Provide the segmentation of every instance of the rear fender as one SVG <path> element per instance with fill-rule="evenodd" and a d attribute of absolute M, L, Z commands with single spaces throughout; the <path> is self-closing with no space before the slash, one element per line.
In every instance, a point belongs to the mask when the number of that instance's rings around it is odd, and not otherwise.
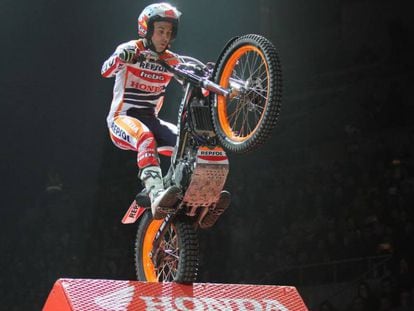
<path fill-rule="evenodd" d="M 128 210 L 124 216 L 121 222 L 124 224 L 132 224 L 136 222 L 144 213 L 146 210 L 146 208 L 141 207 L 137 204 L 135 200 L 131 203 L 131 204 Z"/>

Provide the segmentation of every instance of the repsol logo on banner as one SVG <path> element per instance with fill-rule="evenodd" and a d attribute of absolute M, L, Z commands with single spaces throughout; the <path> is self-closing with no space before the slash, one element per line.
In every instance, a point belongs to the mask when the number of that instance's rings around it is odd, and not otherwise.
<path fill-rule="evenodd" d="M 161 297 L 141 296 L 140 299 L 145 302 L 145 311 L 213 311 L 211 310 L 220 311 L 288 311 L 290 310 L 278 301 L 273 299 L 241 299 L 229 298 L 185 297 L 179 297 L 175 298 L 169 297 Z"/>
<path fill-rule="evenodd" d="M 121 138 L 126 141 L 130 143 L 130 136 L 123 130 L 113 122 L 111 125 L 111 128 L 114 135 Z"/>

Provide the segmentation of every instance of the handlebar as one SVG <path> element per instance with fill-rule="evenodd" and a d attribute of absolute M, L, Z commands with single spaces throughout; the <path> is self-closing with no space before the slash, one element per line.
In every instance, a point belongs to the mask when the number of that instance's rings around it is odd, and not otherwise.
<path fill-rule="evenodd" d="M 166 62 L 158 58 L 158 55 L 151 53 L 146 54 L 142 53 L 135 61 L 141 60 L 141 61 L 145 60 L 155 62 L 163 66 L 167 70 L 173 73 L 174 75 L 191 83 L 201 87 L 216 94 L 224 96 L 228 98 L 232 98 L 238 95 L 243 89 L 243 85 L 239 83 L 234 79 L 230 78 L 230 88 L 226 89 L 212 81 L 211 81 L 206 73 L 209 67 L 202 62 L 195 58 L 187 56 L 180 56 L 181 63 L 174 67 L 170 65 Z"/>
<path fill-rule="evenodd" d="M 192 62 L 190 63 L 181 63 L 181 67 L 180 65 L 174 67 L 161 60 L 155 61 L 160 64 L 179 78 L 186 80 L 191 83 L 201 87 L 216 94 L 228 97 L 232 94 L 232 91 L 224 88 L 210 80 L 204 75 L 194 73 L 198 70 L 202 72 L 206 65 L 196 59 L 188 57 L 183 58 Z"/>

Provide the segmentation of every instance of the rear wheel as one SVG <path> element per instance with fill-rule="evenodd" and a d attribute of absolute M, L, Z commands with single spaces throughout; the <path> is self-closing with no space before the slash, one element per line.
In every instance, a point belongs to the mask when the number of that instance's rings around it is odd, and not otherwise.
<path fill-rule="evenodd" d="M 218 61 L 213 77 L 215 82 L 224 88 L 231 88 L 235 90 L 229 98 L 219 95 L 215 95 L 212 110 L 212 115 L 215 131 L 222 146 L 228 151 L 236 153 L 248 152 L 263 144 L 269 137 L 276 124 L 281 105 L 282 85 L 281 68 L 278 53 L 272 43 L 262 36 L 256 35 L 245 35 L 234 40 L 223 52 Z"/>
<path fill-rule="evenodd" d="M 136 240 L 135 262 L 137 279 L 141 281 L 158 282 L 171 282 L 190 283 L 196 281 L 198 269 L 199 250 L 197 234 L 192 224 L 187 217 L 178 217 L 169 223 L 157 249 L 153 250 L 153 243 L 163 223 L 163 220 L 154 220 L 150 211 L 146 211 L 139 222 Z"/>

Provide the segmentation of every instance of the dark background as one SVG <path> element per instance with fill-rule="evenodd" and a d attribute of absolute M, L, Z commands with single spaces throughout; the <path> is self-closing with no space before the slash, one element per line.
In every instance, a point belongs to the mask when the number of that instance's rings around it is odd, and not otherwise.
<path fill-rule="evenodd" d="M 412 91 L 414 42 L 412 15 L 403 1 L 380 0 L 204 1 L 177 0 L 172 2 L 183 12 L 178 37 L 172 48 L 175 52 L 196 57 L 204 61 L 214 61 L 230 37 L 247 33 L 260 33 L 273 41 L 280 53 L 284 76 L 283 107 L 277 128 L 268 144 L 253 154 L 231 157 L 231 172 L 227 187 L 234 196 L 232 207 L 214 228 L 201 234 L 202 256 L 200 282 L 290 284 L 308 289 L 323 284 L 346 282 L 347 288 L 354 288 L 369 268 L 356 269 L 345 261 L 346 270 L 358 272 L 350 277 L 327 278 L 334 262 L 357 258 L 361 263 L 366 258 L 385 256 L 388 261 L 377 281 L 392 278 L 395 292 L 391 302 L 396 306 L 402 304 L 397 298 L 402 287 L 395 276 L 402 259 L 413 270 L 411 247 L 413 239 L 414 139 L 414 105 Z M 148 1 L 55 1 L 51 0 L 23 1 L 1 0 L 0 5 L 1 74 L 0 85 L 2 139 L 1 146 L 0 266 L 1 310 L 39 310 L 55 280 L 61 277 L 134 279 L 133 254 L 134 226 L 122 226 L 120 221 L 138 187 L 134 154 L 116 149 L 109 140 L 105 120 L 111 99 L 113 80 L 100 78 L 100 66 L 118 44 L 136 38 L 136 18 Z M 174 123 L 180 90 L 173 85 L 163 111 L 164 118 Z M 322 300 L 336 298 L 322 290 L 305 297 L 314 311 Z M 315 264 L 319 272 L 296 277 L 308 264 Z M 404 287 L 411 293 L 412 283 L 406 280 Z"/>

